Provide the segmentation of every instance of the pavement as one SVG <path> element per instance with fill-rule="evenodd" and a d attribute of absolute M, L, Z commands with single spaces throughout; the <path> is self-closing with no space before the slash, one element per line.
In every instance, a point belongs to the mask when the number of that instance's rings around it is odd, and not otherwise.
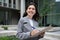
<path fill-rule="evenodd" d="M 54 27 L 53 29 L 48 32 L 46 32 L 44 38 L 38 39 L 41 40 L 60 40 L 60 27 Z M 0 28 L 0 37 L 3 36 L 5 36 L 16 35 L 17 31 L 16 30 L 17 27 L 9 27 L 8 30 L 3 30 L 3 28 Z M 43 28 L 37 28 L 42 30 L 42 29 L 46 27 L 41 27 Z"/>
<path fill-rule="evenodd" d="M 46 33 L 44 37 L 44 38 L 38 40 L 60 40 L 60 36 L 59 32 L 60 34 L 60 30 L 58 33 L 50 32 L 46 32 Z"/>
<path fill-rule="evenodd" d="M 38 40 L 60 40 L 60 34 L 58 33 L 59 34 L 51 32 L 46 32 L 44 37 Z M 0 37 L 3 36 L 5 36 L 16 35 L 17 31 L 11 30 L 3 30 L 5 31 L 0 31 Z"/>

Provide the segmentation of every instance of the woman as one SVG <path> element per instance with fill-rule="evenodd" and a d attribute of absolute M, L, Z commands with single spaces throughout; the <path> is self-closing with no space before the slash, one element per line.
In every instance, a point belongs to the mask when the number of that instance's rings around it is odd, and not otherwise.
<path fill-rule="evenodd" d="M 41 32 L 37 29 L 36 29 L 38 26 L 38 22 L 37 22 L 40 17 L 39 16 L 36 5 L 34 4 L 36 3 L 31 2 L 26 8 L 25 12 L 23 16 L 24 17 L 20 19 L 18 24 L 17 37 L 21 39 L 19 40 L 39 40 L 40 38 L 44 38 L 43 37 L 45 33 L 46 32 L 38 33 Z M 39 33 L 39 35 L 36 34 Z"/>

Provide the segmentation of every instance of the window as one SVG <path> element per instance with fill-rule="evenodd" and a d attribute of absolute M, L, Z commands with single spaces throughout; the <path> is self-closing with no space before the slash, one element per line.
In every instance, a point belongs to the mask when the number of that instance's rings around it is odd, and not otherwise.
<path fill-rule="evenodd" d="M 59 27 L 60 26 L 60 2 L 55 2 L 55 6 L 53 8 L 52 11 L 47 14 L 47 17 L 45 17 L 45 19 L 43 18 L 44 21 L 42 23 L 44 23 L 45 24 L 45 26 L 48 26 L 49 24 L 52 24 L 54 27 Z M 46 21 L 45 20 L 46 20 Z M 44 22 L 45 21 L 45 22 Z"/>
<path fill-rule="evenodd" d="M 18 23 L 19 17 L 20 19 L 20 14 L 16 12 L 6 11 L 0 10 L 0 25 L 17 25 Z"/>
<path fill-rule="evenodd" d="M 16 4 L 16 0 L 13 0 L 13 4 Z"/>
<path fill-rule="evenodd" d="M 16 8 L 16 0 L 13 0 L 13 8 Z"/>
<path fill-rule="evenodd" d="M 9 0 L 9 3 L 11 3 L 11 0 Z"/>
<path fill-rule="evenodd" d="M 2 0 L 0 0 L 0 5 L 2 5 Z"/>
<path fill-rule="evenodd" d="M 7 3 L 3 3 L 4 6 L 7 6 Z"/>
<path fill-rule="evenodd" d="M 3 1 L 1 0 L 0 0 L 1 3 Z"/>
<path fill-rule="evenodd" d="M 56 10 L 55 8 L 56 12 L 56 13 L 60 13 L 60 2 L 56 2 L 55 6 L 56 4 Z"/>
<path fill-rule="evenodd" d="M 9 0 L 9 7 L 11 7 L 11 0 Z"/>
<path fill-rule="evenodd" d="M 0 5 L 2 5 L 2 2 L 0 2 Z"/>
<path fill-rule="evenodd" d="M 7 6 L 7 0 L 3 0 L 3 6 Z"/>

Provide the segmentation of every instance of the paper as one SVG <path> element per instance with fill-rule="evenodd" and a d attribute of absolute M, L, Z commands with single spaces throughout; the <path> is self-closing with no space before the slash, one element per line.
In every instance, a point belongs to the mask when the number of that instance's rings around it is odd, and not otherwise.
<path fill-rule="evenodd" d="M 50 30 L 53 28 L 50 24 L 49 26 L 43 29 L 38 33 L 35 35 L 33 36 L 38 36 L 40 33 L 49 31 Z"/>
<path fill-rule="evenodd" d="M 52 29 L 53 28 L 50 24 L 49 26 L 41 30 L 40 32 L 46 32 Z"/>

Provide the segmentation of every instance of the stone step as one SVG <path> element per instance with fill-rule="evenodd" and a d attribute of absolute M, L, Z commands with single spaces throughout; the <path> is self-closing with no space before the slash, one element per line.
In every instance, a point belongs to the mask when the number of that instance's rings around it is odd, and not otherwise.
<path fill-rule="evenodd" d="M 8 30 L 17 30 L 17 27 L 8 27 Z"/>
<path fill-rule="evenodd" d="M 60 27 L 52 27 L 54 28 L 48 31 L 53 31 L 51 32 L 56 31 L 60 31 Z M 47 27 L 40 27 L 36 29 L 38 29 L 41 30 Z"/>
<path fill-rule="evenodd" d="M 60 40 L 60 34 L 52 33 L 47 32 L 44 37 L 43 39 L 50 40 Z M 42 39 L 41 38 L 41 40 L 42 40 Z"/>
<path fill-rule="evenodd" d="M 17 31 L 9 30 L 3 30 L 5 31 L 0 31 L 0 37 L 3 36 L 7 36 L 16 35 Z"/>
<path fill-rule="evenodd" d="M 45 36 L 44 37 L 44 38 L 38 40 L 60 40 L 60 34 L 58 34 L 46 32 Z M 0 37 L 3 36 L 7 36 L 16 35 L 17 31 L 9 30 L 3 30 L 5 31 L 0 31 Z"/>
<path fill-rule="evenodd" d="M 1 27 L 5 26 L 3 27 L 8 27 L 8 30 L 17 30 L 17 25 L 0 25 L 0 29 L 1 31 L 5 29 Z"/>
<path fill-rule="evenodd" d="M 0 27 L 0 31 L 3 31 L 5 29 L 1 28 Z"/>

